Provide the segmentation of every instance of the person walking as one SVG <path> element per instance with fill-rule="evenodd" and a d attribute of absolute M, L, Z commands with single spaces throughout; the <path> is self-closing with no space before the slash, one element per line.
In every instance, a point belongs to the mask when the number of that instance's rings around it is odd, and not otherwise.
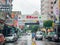
<path fill-rule="evenodd" d="M 33 32 L 32 35 L 32 45 L 36 45 L 35 38 L 35 32 Z"/>

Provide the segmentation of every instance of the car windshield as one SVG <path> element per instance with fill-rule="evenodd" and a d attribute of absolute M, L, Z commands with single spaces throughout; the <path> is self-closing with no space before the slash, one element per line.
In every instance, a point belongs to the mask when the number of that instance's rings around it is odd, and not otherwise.
<path fill-rule="evenodd" d="M 39 34 L 42 35 L 42 33 Z"/>
<path fill-rule="evenodd" d="M 42 35 L 42 32 L 37 32 L 36 34 L 38 35 Z"/>

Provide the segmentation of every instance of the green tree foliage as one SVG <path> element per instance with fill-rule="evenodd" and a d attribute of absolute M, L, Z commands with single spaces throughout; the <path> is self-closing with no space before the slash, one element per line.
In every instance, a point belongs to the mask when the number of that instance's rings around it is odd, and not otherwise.
<path fill-rule="evenodd" d="M 44 25 L 43 23 L 44 27 L 52 27 L 53 20 L 52 22 L 52 20 L 51 20 L 44 21 Z"/>
<path fill-rule="evenodd" d="M 36 32 L 38 30 L 39 26 L 37 25 L 33 25 L 31 29 L 32 29 L 32 32 Z"/>
<path fill-rule="evenodd" d="M 29 27 L 25 26 L 25 31 L 31 30 L 31 32 L 36 32 L 38 30 L 39 26 L 40 25 L 30 25 Z"/>

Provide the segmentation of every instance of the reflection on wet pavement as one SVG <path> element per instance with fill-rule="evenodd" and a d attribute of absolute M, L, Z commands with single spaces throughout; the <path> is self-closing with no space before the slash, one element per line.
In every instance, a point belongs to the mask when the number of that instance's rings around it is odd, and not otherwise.
<path fill-rule="evenodd" d="M 31 45 L 31 40 L 22 39 L 18 39 L 18 41 L 17 41 L 13 43 L 14 42 L 10 43 L 6 43 L 5 45 Z"/>
<path fill-rule="evenodd" d="M 32 45 L 32 40 L 26 40 L 26 38 L 24 39 L 17 39 L 19 40 L 13 43 L 7 43 L 4 45 Z M 40 41 L 36 41 L 36 45 L 60 45 L 60 43 L 52 42 L 47 41 L 43 41 L 39 40 Z"/>
<path fill-rule="evenodd" d="M 50 42 L 40 41 L 36 41 L 36 45 L 60 45 L 60 43 Z M 19 41 L 18 43 L 18 41 L 14 43 L 6 43 L 6 45 L 32 45 L 29 41 L 29 44 L 26 40 L 24 41 Z"/>
<path fill-rule="evenodd" d="M 7 43 L 4 45 L 27 45 L 27 41 L 25 40 L 21 40 L 13 43 Z"/>
<path fill-rule="evenodd" d="M 60 43 L 53 42 L 41 41 L 36 41 L 36 45 L 60 45 Z"/>

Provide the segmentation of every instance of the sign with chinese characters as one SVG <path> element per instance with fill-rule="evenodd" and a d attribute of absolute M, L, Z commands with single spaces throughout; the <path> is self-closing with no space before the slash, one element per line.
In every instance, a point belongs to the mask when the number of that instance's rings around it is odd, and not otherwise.
<path fill-rule="evenodd" d="M 18 17 L 18 20 L 38 20 L 38 15 L 22 15 Z"/>
<path fill-rule="evenodd" d="M 59 7 L 60 3 L 59 5 L 59 0 L 57 0 L 55 4 L 54 5 L 53 10 L 55 17 L 56 15 L 57 20 L 59 20 Z"/>
<path fill-rule="evenodd" d="M 25 19 L 38 19 L 38 16 L 36 16 L 29 15 L 25 17 L 27 18 Z"/>

